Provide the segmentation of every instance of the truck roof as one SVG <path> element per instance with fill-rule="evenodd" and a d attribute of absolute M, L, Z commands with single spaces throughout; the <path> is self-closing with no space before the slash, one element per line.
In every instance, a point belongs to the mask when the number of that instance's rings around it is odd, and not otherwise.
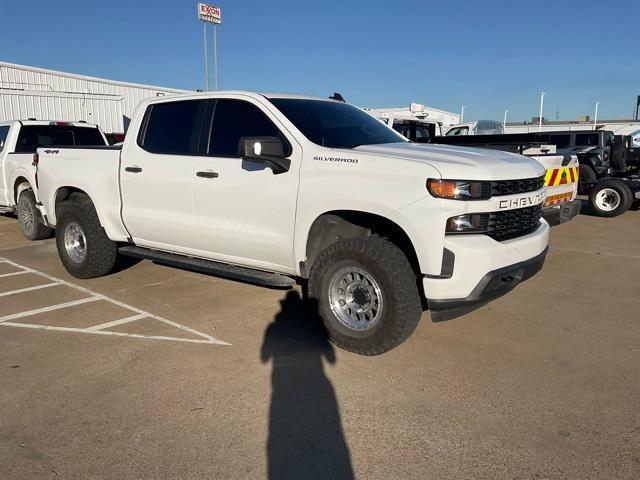
<path fill-rule="evenodd" d="M 14 120 L 12 121 L 0 122 L 0 125 L 11 125 L 15 123 L 19 123 L 25 126 L 49 126 L 47 125 L 56 126 L 54 125 L 63 126 L 86 127 L 95 128 L 99 127 L 95 124 L 84 122 L 76 122 L 60 120 Z"/>
<path fill-rule="evenodd" d="M 251 91 L 245 90 L 219 90 L 217 91 L 201 92 L 181 94 L 172 95 L 160 97 L 156 97 L 146 100 L 147 102 L 152 103 L 159 101 L 164 98 L 176 99 L 193 98 L 208 98 L 227 95 L 242 95 L 256 98 L 279 99 L 284 98 L 297 99 L 330 101 L 339 101 L 328 97 L 323 97 L 308 95 L 288 93 L 276 92 Z"/>

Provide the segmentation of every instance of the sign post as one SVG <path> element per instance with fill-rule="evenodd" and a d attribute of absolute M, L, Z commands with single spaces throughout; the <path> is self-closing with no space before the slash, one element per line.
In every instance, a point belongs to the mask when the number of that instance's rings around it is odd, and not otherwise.
<path fill-rule="evenodd" d="M 217 7 L 198 2 L 198 18 L 203 22 L 204 32 L 204 41 L 205 47 L 204 51 L 205 57 L 205 81 L 206 89 L 209 90 L 208 58 L 207 47 L 207 23 L 213 23 L 213 37 L 214 59 L 214 74 L 215 88 L 217 91 L 219 87 L 218 78 L 218 66 L 217 43 L 217 25 L 221 23 L 221 9 Z"/>
<path fill-rule="evenodd" d="M 204 57 L 205 79 L 205 91 L 209 91 L 209 76 L 208 63 L 207 30 L 207 26 L 205 22 L 203 22 L 204 45 Z"/>

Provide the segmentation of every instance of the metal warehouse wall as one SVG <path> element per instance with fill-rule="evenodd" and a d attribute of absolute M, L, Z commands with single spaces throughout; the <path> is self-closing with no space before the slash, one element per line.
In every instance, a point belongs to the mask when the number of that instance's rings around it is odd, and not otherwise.
<path fill-rule="evenodd" d="M 85 121 L 98 124 L 106 132 L 124 132 L 139 102 L 150 97 L 180 93 L 187 93 L 189 91 L 115 81 L 13 64 L 0 61 L 0 121 L 24 119 L 32 117 L 41 120 L 54 120 Z"/>

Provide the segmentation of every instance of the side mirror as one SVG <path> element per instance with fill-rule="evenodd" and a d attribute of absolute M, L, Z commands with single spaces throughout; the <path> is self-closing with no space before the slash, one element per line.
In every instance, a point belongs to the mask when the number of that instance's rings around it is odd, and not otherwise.
<path fill-rule="evenodd" d="M 289 170 L 290 166 L 290 159 L 285 158 L 284 150 L 284 146 L 281 140 L 277 137 L 268 137 L 244 137 L 240 138 L 238 148 L 238 156 L 242 158 L 264 163 L 270 166 L 273 170 L 275 174 L 283 173 Z"/>

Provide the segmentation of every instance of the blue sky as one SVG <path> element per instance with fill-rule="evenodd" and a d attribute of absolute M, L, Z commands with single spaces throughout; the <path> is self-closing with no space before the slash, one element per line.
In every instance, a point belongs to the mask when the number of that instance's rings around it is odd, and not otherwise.
<path fill-rule="evenodd" d="M 605 3 L 591 0 L 522 2 L 508 1 L 333 1 L 311 2 L 219 0 L 224 20 L 218 31 L 221 88 L 228 88 L 306 93 L 325 96 L 339 90 L 349 102 L 362 106 L 404 106 L 413 101 L 457 112 L 465 104 L 465 119 L 493 118 L 501 120 L 505 109 L 509 110 L 509 120 L 525 120 L 537 115 L 540 91 L 545 91 L 545 117 L 567 119 L 592 112 L 595 100 L 600 102 L 599 118 L 631 117 L 636 94 L 640 94 L 640 36 L 640 1 L 628 0 Z M 202 27 L 197 20 L 195 0 L 110 0 L 101 2 L 82 0 L 1 0 L 0 60 L 116 79 L 190 89 L 203 88 Z"/>

